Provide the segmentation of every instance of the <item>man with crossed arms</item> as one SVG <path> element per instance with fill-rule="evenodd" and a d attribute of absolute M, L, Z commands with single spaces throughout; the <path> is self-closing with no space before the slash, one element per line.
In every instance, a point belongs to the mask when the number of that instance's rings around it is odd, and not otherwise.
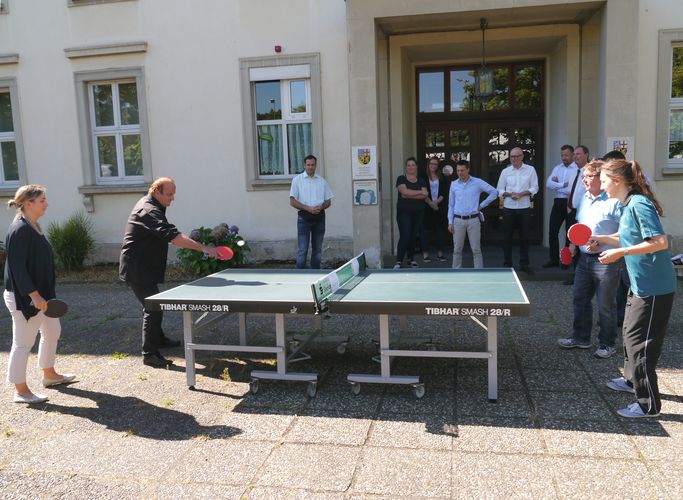
<path fill-rule="evenodd" d="M 480 179 L 469 175 L 469 162 L 465 160 L 459 160 L 456 164 L 457 179 L 451 183 L 449 194 L 448 219 L 448 231 L 453 234 L 454 247 L 452 268 L 462 268 L 462 252 L 466 236 L 468 237 L 474 260 L 474 268 L 483 268 L 483 259 L 480 242 L 482 210 L 497 198 L 497 189 Z M 482 193 L 487 193 L 487 197 L 483 202 L 479 201 Z"/>

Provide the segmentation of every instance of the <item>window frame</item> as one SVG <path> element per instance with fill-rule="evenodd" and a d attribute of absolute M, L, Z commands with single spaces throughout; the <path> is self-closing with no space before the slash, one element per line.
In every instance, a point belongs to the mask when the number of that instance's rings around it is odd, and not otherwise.
<path fill-rule="evenodd" d="M 12 118 L 14 130 L 12 134 L 15 145 L 19 178 L 17 181 L 4 181 L 4 169 L 0 174 L 0 196 L 13 196 L 17 188 L 27 183 L 27 175 L 23 145 L 20 114 L 17 83 L 15 78 L 0 78 L 0 89 L 6 90 L 9 94 L 12 111 Z M 2 160 L 0 155 L 0 168 L 2 165 Z"/>
<path fill-rule="evenodd" d="M 311 123 L 311 140 L 312 150 L 309 152 L 318 158 L 318 172 L 323 176 L 322 115 L 320 53 L 295 55 L 243 58 L 239 60 L 240 70 L 240 78 L 244 150 L 246 175 L 246 187 L 248 191 L 261 190 L 283 190 L 288 189 L 295 174 L 291 174 L 261 177 L 260 172 L 255 97 L 255 82 L 279 80 L 283 112 L 282 119 L 275 122 L 294 123 Z M 296 117 L 297 113 L 292 114 L 289 105 L 285 106 L 284 92 L 289 92 L 289 88 L 283 89 L 282 81 L 295 81 L 298 80 L 307 80 L 307 114 L 310 118 Z M 294 71 L 299 66 L 308 66 L 308 77 L 304 78 L 297 75 Z M 283 152 L 283 160 L 289 162 L 289 157 L 284 155 L 286 148 Z M 285 117 L 291 118 L 285 122 Z M 283 133 L 283 142 L 286 137 Z"/>
<path fill-rule="evenodd" d="M 95 180 L 97 185 L 113 184 L 117 185 L 128 184 L 138 184 L 144 181 L 144 174 L 139 176 L 125 176 L 125 163 L 123 145 L 123 137 L 127 135 L 141 135 L 141 128 L 139 123 L 135 125 L 123 125 L 121 121 L 120 98 L 119 85 L 127 83 L 138 83 L 133 79 L 94 81 L 88 82 L 88 91 L 93 157 L 96 176 Z M 97 126 L 96 121 L 93 90 L 96 85 L 112 85 L 112 107 L 114 124 L 106 126 Z M 117 164 L 119 175 L 110 177 L 103 176 L 98 152 L 97 137 L 111 137 L 115 137 Z M 144 160 L 143 162 L 143 173 L 144 171 Z M 124 175 L 120 175 L 123 171 Z"/>
<path fill-rule="evenodd" d="M 673 48 L 678 47 L 683 47 L 683 28 L 675 29 L 659 30 L 659 37 L 658 70 L 657 77 L 657 92 L 655 144 L 655 179 L 658 180 L 683 178 L 683 160 L 669 160 L 669 146 L 671 111 L 676 110 L 683 110 L 683 98 L 671 98 L 673 59 Z"/>
<path fill-rule="evenodd" d="M 83 194 L 114 192 L 122 192 L 122 188 L 127 192 L 137 192 L 153 181 L 153 175 L 149 134 L 148 126 L 144 71 L 142 67 L 135 67 L 112 70 L 102 70 L 78 72 L 74 74 L 77 98 L 77 106 L 81 147 L 81 159 L 84 183 L 78 190 Z M 118 177 L 112 181 L 102 181 L 96 145 L 94 110 L 91 106 L 91 84 L 120 82 L 136 82 L 137 90 L 139 121 L 139 129 L 134 132 L 139 133 L 141 140 L 143 168 L 143 175 L 128 179 Z M 134 129 L 124 129 L 132 126 L 124 126 L 119 133 L 125 135 Z M 126 168 L 121 163 L 120 168 Z M 113 135 L 110 133 L 101 135 Z"/>
<path fill-rule="evenodd" d="M 279 82 L 280 86 L 281 118 L 273 120 L 259 120 L 254 109 L 255 117 L 255 125 L 258 131 L 258 126 L 277 125 L 281 126 L 283 168 L 284 174 L 267 175 L 261 174 L 259 160 L 260 154 L 256 157 L 259 180 L 278 180 L 283 179 L 288 180 L 301 172 L 290 172 L 291 166 L 289 163 L 289 156 L 288 125 L 293 124 L 300 124 L 311 123 L 311 132 L 313 127 L 312 118 L 310 96 L 310 77 L 296 77 L 291 79 L 269 80 L 257 80 L 253 81 L 253 95 L 252 99 L 256 102 L 256 84 L 263 82 Z M 291 82 L 302 81 L 305 83 L 306 100 L 306 112 L 302 113 L 293 113 L 291 99 Z M 259 144 L 257 140 L 257 153 L 259 153 Z M 303 164 L 301 168 L 303 171 Z"/>
<path fill-rule="evenodd" d="M 9 13 L 9 3 L 8 5 L 9 0 L 0 0 L 0 15 L 7 14 Z"/>

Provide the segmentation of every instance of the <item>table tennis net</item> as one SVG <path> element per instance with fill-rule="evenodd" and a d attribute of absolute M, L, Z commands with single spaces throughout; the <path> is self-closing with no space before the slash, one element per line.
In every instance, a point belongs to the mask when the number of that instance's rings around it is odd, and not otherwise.
<path fill-rule="evenodd" d="M 343 265 L 318 280 L 311 285 L 314 302 L 317 314 L 327 309 L 327 302 L 338 290 L 342 289 L 347 285 L 352 285 L 352 280 L 366 269 L 366 261 L 364 253 L 361 253 Z"/>

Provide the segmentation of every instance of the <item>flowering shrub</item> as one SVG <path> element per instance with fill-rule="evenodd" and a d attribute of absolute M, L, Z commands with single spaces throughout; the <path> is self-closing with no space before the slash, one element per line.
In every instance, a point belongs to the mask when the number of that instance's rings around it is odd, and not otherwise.
<path fill-rule="evenodd" d="M 239 234 L 239 228 L 234 225 L 231 226 L 226 223 L 222 223 L 213 228 L 209 228 L 201 227 L 192 231 L 189 236 L 194 240 L 204 245 L 219 246 L 228 246 L 233 250 L 234 254 L 233 258 L 229 260 L 212 259 L 197 251 L 188 249 L 177 249 L 177 256 L 182 266 L 199 276 L 210 274 L 226 268 L 236 267 L 244 262 L 245 255 L 250 249 L 247 243 L 242 246 L 238 246 L 237 242 L 243 239 Z"/>

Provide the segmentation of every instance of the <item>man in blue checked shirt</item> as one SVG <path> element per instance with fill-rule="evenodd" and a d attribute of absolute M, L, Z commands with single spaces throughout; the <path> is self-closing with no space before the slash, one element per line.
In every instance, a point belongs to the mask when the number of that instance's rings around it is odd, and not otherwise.
<path fill-rule="evenodd" d="M 592 298 L 597 295 L 598 321 L 599 330 L 598 337 L 598 349 L 594 352 L 597 358 L 610 358 L 614 353 L 617 334 L 617 320 L 616 289 L 620 279 L 620 271 L 623 264 L 622 259 L 610 264 L 604 264 L 599 261 L 600 251 L 589 252 L 587 245 L 577 249 L 572 243 L 570 248 L 574 254 L 578 249 L 580 253 L 576 268 L 573 289 L 573 302 L 574 316 L 572 337 L 558 339 L 559 347 L 567 349 L 575 348 L 586 349 L 591 347 L 591 334 L 593 326 Z M 622 206 L 618 198 L 609 198 L 605 192 L 601 190 L 600 171 L 603 161 L 595 160 L 584 166 L 582 182 L 586 190 L 577 208 L 577 221 L 588 226 L 593 235 L 611 235 L 618 232 Z M 600 250 L 605 250 L 613 247 L 604 246 Z"/>
<path fill-rule="evenodd" d="M 448 231 L 453 234 L 453 242 L 454 246 L 452 268 L 462 268 L 462 252 L 466 236 L 468 237 L 473 255 L 475 268 L 483 268 L 483 259 L 480 242 L 481 226 L 483 218 L 482 210 L 496 199 L 498 194 L 496 189 L 484 181 L 469 174 L 469 162 L 465 160 L 459 160 L 456 164 L 457 179 L 451 183 L 449 194 L 448 221 Z M 489 195 L 480 203 L 480 196 L 483 192 Z"/>

